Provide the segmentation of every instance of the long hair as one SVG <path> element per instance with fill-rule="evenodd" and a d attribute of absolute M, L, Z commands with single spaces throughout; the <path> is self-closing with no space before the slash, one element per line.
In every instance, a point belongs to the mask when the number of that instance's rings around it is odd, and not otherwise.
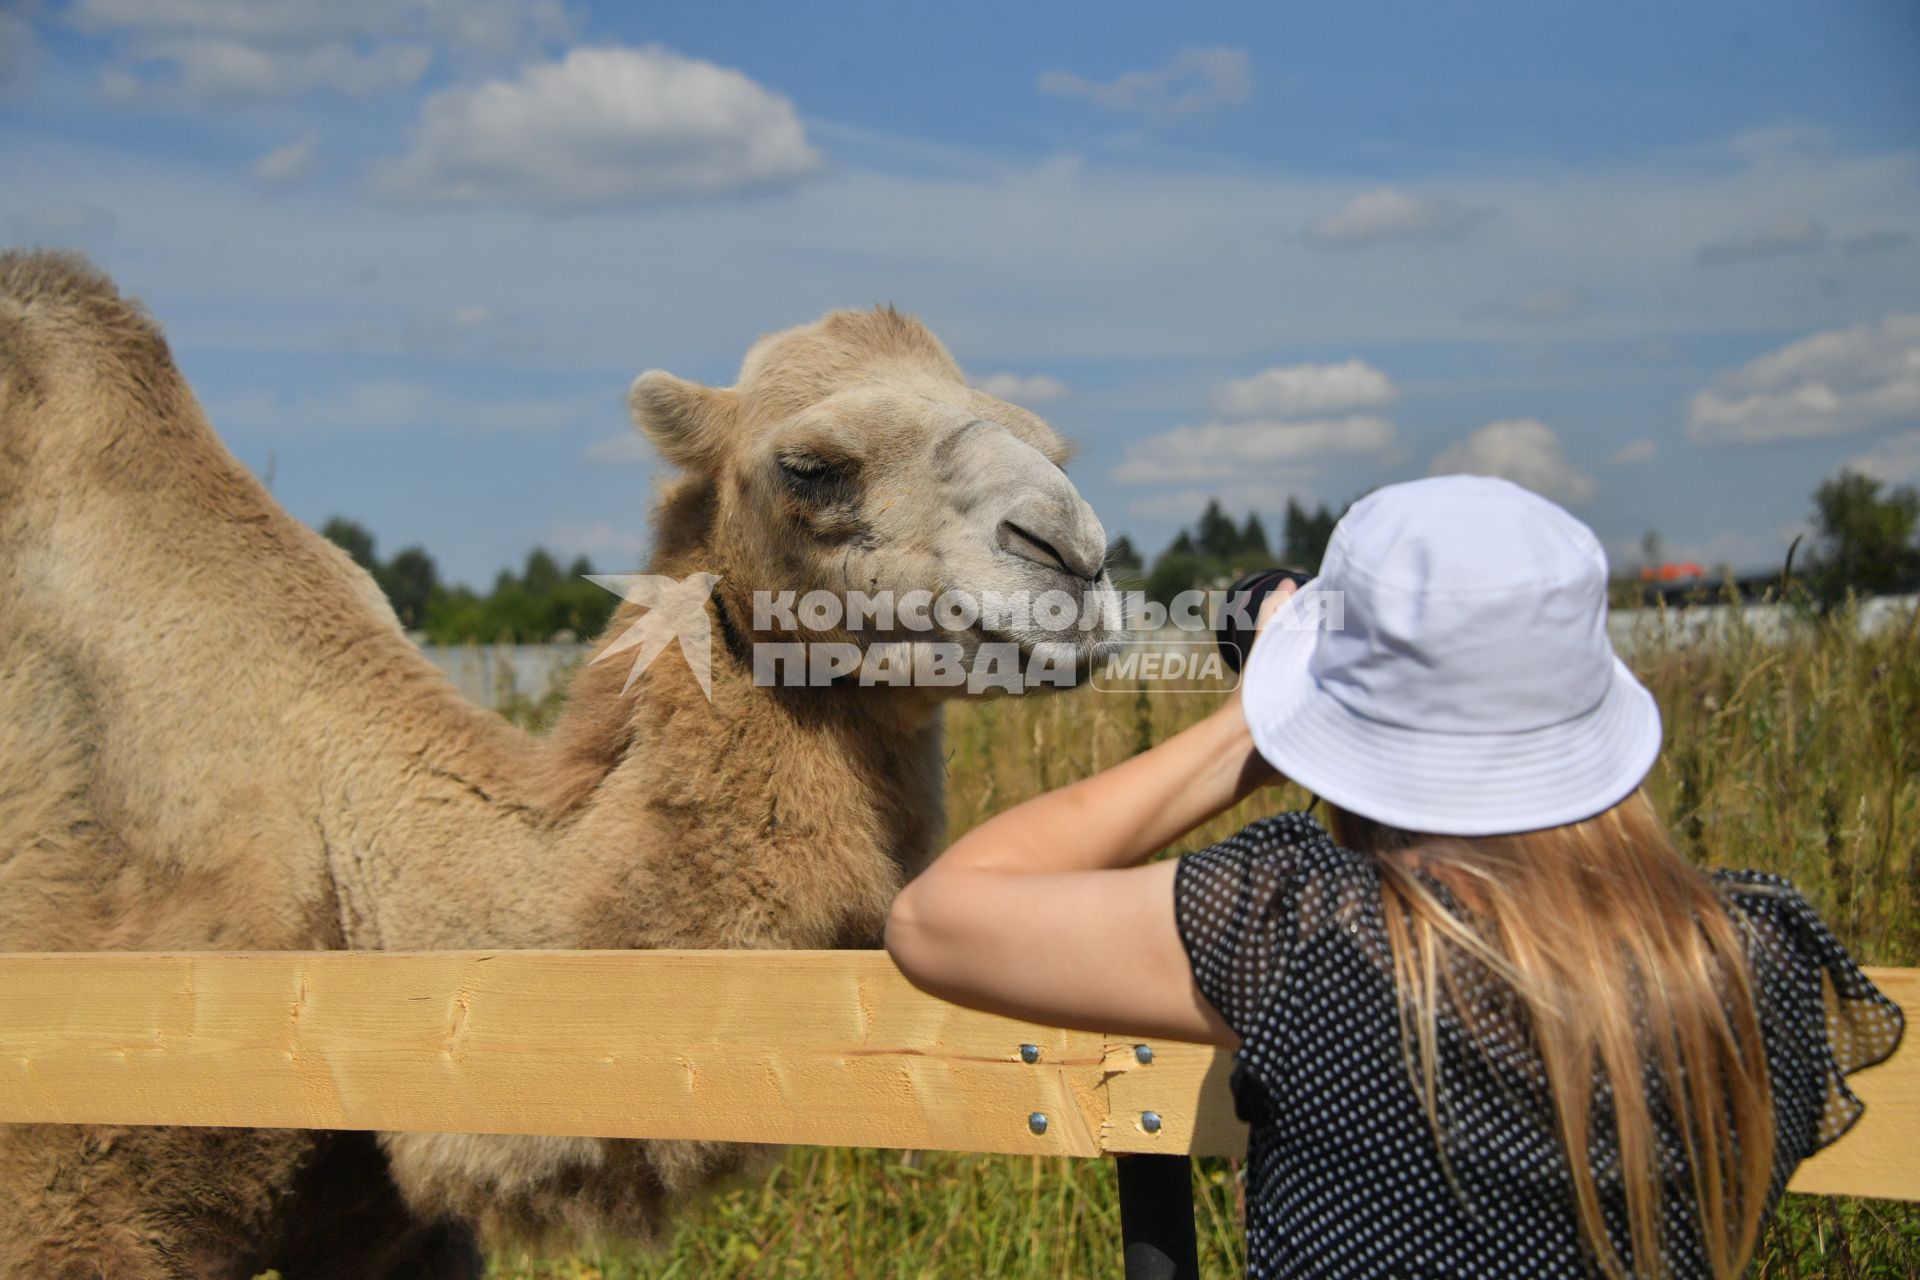
<path fill-rule="evenodd" d="M 1330 826 L 1341 845 L 1373 856 L 1380 868 L 1408 1074 L 1439 1137 L 1436 1014 L 1447 1007 L 1479 1042 L 1470 1002 L 1459 998 L 1462 965 L 1481 965 L 1517 994 L 1542 1061 L 1569 1166 L 1582 1235 L 1604 1275 L 1625 1278 L 1629 1268 L 1609 1237 L 1590 1156 L 1596 1085 L 1610 1089 L 1634 1274 L 1662 1276 L 1664 1185 L 1654 1113 L 1663 1109 L 1683 1142 L 1704 1254 L 1716 1278 L 1740 1275 L 1755 1246 L 1772 1176 L 1774 1129 L 1770 1087 L 1745 947 L 1707 877 L 1680 857 L 1646 796 L 1638 791 L 1611 809 L 1574 824 L 1511 835 L 1465 838 L 1408 833 L 1333 808 Z M 1440 880 L 1466 908 L 1467 920 L 1450 911 L 1415 867 Z"/>

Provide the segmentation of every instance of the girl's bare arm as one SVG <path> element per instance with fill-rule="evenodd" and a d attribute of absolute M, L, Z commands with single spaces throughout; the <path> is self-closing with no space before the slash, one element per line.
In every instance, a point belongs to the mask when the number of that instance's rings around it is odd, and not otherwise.
<path fill-rule="evenodd" d="M 1254 748 L 1236 695 L 1206 719 L 1143 754 L 1085 780 L 1028 801 L 983 823 L 954 844 L 897 897 L 889 917 L 885 944 L 898 965 L 915 984 L 953 1001 L 1036 1021 L 1234 1045 L 1238 1041 L 1197 989 L 1174 919 L 1174 861 L 1138 864 L 1275 777 Z"/>

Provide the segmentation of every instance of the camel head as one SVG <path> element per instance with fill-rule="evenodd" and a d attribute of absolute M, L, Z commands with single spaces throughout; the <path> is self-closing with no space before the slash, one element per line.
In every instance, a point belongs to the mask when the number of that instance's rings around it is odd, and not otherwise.
<path fill-rule="evenodd" d="M 639 376 L 628 399 L 635 422 L 685 477 L 668 492 L 657 533 L 658 564 L 721 575 L 715 596 L 736 626 L 759 642 L 786 639 L 858 650 L 869 665 L 879 650 L 942 648 L 976 670 L 1022 669 L 1080 670 L 1119 635 L 1120 604 L 1106 569 L 1106 531 L 1062 469 L 1070 447 L 1049 425 L 1032 413 L 970 387 L 944 346 L 920 323 L 889 308 L 831 313 L 820 321 L 764 337 L 748 352 L 734 387 L 711 389 L 656 370 Z M 982 692 L 974 678 L 947 692 Z"/>

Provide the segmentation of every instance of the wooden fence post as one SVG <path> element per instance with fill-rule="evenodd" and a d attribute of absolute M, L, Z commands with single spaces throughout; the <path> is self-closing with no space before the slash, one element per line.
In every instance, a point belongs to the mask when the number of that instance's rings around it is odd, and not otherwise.
<path fill-rule="evenodd" d="M 1125 1280 L 1199 1280 L 1195 1215 L 1192 1191 L 1192 1160 L 1185 1155 L 1138 1154 L 1115 1156 L 1121 1216 Z"/>

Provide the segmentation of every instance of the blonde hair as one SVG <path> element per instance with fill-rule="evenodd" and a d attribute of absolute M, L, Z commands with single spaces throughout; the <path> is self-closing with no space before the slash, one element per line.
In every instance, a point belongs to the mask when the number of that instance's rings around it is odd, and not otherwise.
<path fill-rule="evenodd" d="M 1707 877 L 1680 857 L 1645 794 L 1637 791 L 1614 807 L 1579 823 L 1512 835 L 1465 838 L 1410 833 L 1333 809 L 1332 832 L 1343 846 L 1372 855 L 1382 870 L 1385 916 L 1399 998 L 1403 1049 L 1410 1077 L 1439 1139 L 1436 1015 L 1445 1004 L 1476 1043 L 1486 1048 L 1471 1005 L 1460 996 L 1461 965 L 1482 965 L 1518 995 L 1544 1069 L 1569 1163 L 1581 1232 L 1604 1275 L 1625 1278 L 1629 1269 L 1609 1237 L 1590 1156 L 1595 1085 L 1610 1088 L 1634 1274 L 1664 1276 L 1663 1179 L 1652 1107 L 1658 1097 L 1684 1145 L 1704 1256 L 1716 1277 L 1739 1276 L 1754 1249 L 1772 1177 L 1774 1134 L 1771 1094 L 1745 947 Z M 1464 921 L 1440 900 L 1417 866 L 1448 887 L 1470 912 Z"/>

